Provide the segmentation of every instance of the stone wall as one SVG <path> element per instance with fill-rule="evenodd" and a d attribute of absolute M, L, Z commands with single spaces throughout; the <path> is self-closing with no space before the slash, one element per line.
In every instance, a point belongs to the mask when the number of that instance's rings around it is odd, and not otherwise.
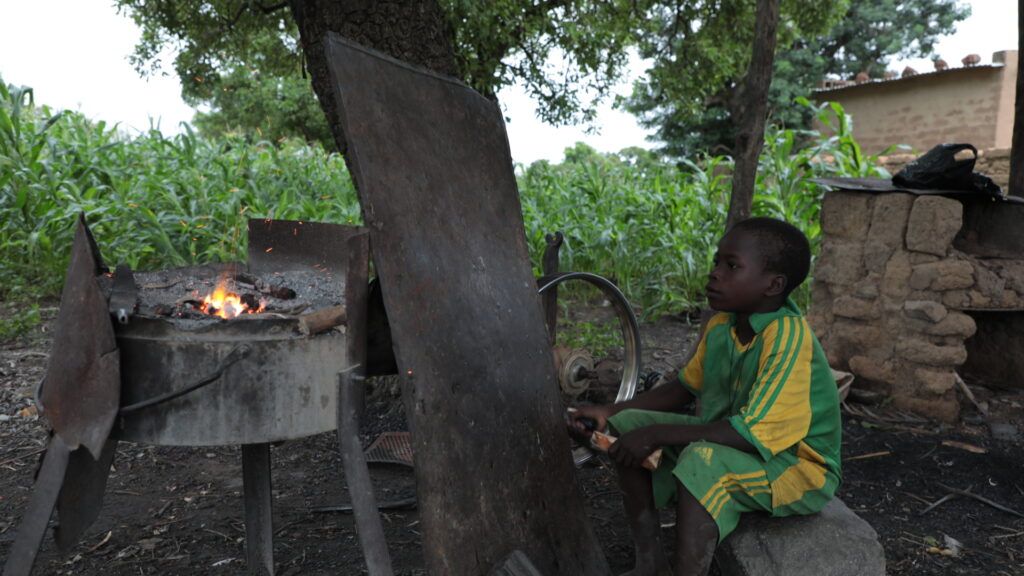
<path fill-rule="evenodd" d="M 855 386 L 890 394 L 895 406 L 933 417 L 954 421 L 960 413 L 956 387 L 956 371 L 968 358 L 966 342 L 978 329 L 970 310 L 1019 310 L 1024 300 L 1024 260 L 977 259 L 952 247 L 963 222 L 964 207 L 957 199 L 896 193 L 876 194 L 833 190 L 825 195 L 821 213 L 822 245 L 814 270 L 812 305 L 808 317 L 833 367 L 856 374 Z"/>

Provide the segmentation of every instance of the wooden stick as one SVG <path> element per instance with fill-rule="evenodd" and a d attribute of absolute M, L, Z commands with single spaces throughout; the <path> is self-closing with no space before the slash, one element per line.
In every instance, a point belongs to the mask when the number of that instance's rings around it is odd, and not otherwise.
<path fill-rule="evenodd" d="M 948 491 L 955 494 L 972 498 L 1002 511 L 1024 518 L 1024 514 L 981 496 L 973 493 L 968 490 L 962 490 L 950 487 L 940 483 L 938 483 L 939 486 Z"/>
<path fill-rule="evenodd" d="M 319 310 L 300 316 L 299 319 L 298 329 L 301 334 L 306 335 L 316 334 L 346 322 L 347 318 L 347 310 L 342 306 L 336 306 Z"/>
<path fill-rule="evenodd" d="M 616 437 L 608 435 L 598 431 L 594 431 L 591 436 L 591 446 L 598 450 L 606 452 L 617 439 Z M 647 469 L 653 471 L 657 469 L 663 453 L 662 449 L 658 448 L 644 459 L 642 466 Z"/>
<path fill-rule="evenodd" d="M 923 515 L 947 501 L 957 497 L 957 494 L 948 494 L 941 498 L 930 505 L 920 512 L 919 511 L 919 515 Z"/>
<path fill-rule="evenodd" d="M 977 400 L 967 385 L 958 373 L 954 372 L 955 379 L 958 386 L 965 395 L 983 415 L 988 415 L 988 411 L 987 407 L 983 407 Z"/>
<path fill-rule="evenodd" d="M 872 453 L 855 456 L 846 458 L 845 461 L 859 460 L 888 455 L 892 453 L 889 451 L 881 451 Z"/>

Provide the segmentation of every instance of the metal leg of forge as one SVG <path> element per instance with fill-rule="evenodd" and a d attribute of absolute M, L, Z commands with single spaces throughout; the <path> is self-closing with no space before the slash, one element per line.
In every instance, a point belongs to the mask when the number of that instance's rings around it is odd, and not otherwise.
<path fill-rule="evenodd" d="M 246 559 L 250 574 L 261 576 L 274 576 L 273 552 L 272 499 L 270 452 L 270 445 L 266 443 L 242 445 L 242 461 L 246 539 Z"/>
<path fill-rule="evenodd" d="M 4 566 L 3 576 L 27 576 L 31 571 L 60 492 L 71 451 L 58 436 L 52 436 L 34 487 L 29 505 L 25 512 L 14 543 Z"/>

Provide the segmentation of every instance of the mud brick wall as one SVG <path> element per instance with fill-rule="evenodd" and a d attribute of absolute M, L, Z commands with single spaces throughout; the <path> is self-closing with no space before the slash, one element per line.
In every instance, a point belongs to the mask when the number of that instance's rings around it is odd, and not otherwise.
<path fill-rule="evenodd" d="M 855 385 L 892 395 L 894 406 L 945 420 L 955 420 L 960 413 L 956 388 L 956 372 L 968 359 L 967 339 L 975 335 L 977 324 L 970 312 L 981 310 L 1020 310 L 1024 301 L 1024 260 L 980 260 L 953 248 L 953 242 L 963 223 L 963 204 L 951 198 L 896 193 L 876 194 L 840 191 L 826 193 L 821 211 L 822 245 L 813 273 L 813 296 L 809 319 L 834 367 L 855 373 Z"/>

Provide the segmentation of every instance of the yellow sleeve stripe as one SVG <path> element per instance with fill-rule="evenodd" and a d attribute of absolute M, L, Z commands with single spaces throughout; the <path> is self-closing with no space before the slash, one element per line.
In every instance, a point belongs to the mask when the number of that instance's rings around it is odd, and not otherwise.
<path fill-rule="evenodd" d="M 792 317 L 787 319 L 785 331 L 789 333 L 787 340 L 795 343 L 786 346 L 783 354 L 784 368 L 765 384 L 765 388 L 751 406 L 744 420 L 753 435 L 774 454 L 789 447 L 803 438 L 810 423 L 811 412 L 810 401 L 811 362 L 813 351 L 813 340 L 806 336 L 808 330 L 805 319 Z"/>
<path fill-rule="evenodd" d="M 791 354 L 794 339 L 798 336 L 802 338 L 802 331 L 795 325 L 795 317 L 783 317 L 765 329 L 760 370 L 757 381 L 751 391 L 751 399 L 747 406 L 744 421 L 749 427 L 763 416 L 763 410 L 770 395 L 785 378 L 793 359 Z M 764 350 L 770 348 L 770 352 L 766 356 Z M 769 339 L 773 340 L 770 347 L 768 345 Z"/>

